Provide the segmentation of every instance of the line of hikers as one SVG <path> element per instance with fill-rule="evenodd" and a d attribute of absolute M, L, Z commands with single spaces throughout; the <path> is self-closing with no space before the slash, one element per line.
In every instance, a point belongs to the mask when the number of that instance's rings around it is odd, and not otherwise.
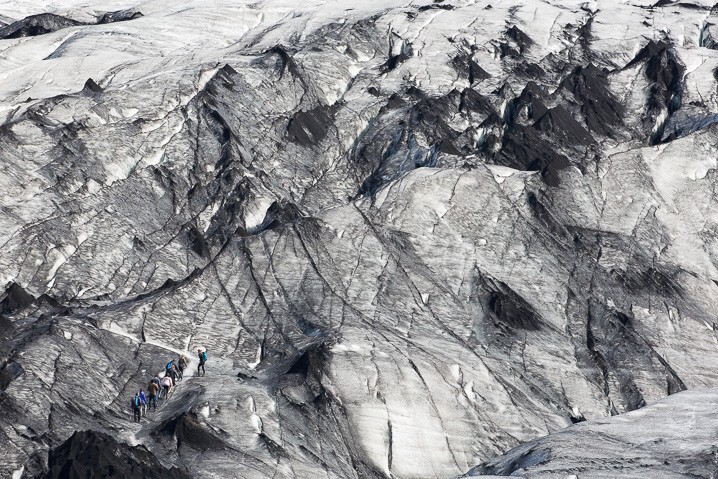
<path fill-rule="evenodd" d="M 140 389 L 131 400 L 131 408 L 133 411 L 133 422 L 140 422 L 141 417 L 146 417 L 147 411 L 150 407 L 155 411 L 157 407 L 157 399 L 167 399 L 170 392 L 177 382 L 182 381 L 184 371 L 189 363 L 189 359 L 183 353 L 177 360 L 173 359 L 166 365 L 164 377 L 160 378 L 159 374 L 152 378 L 147 388 L 148 394 L 146 395 L 143 389 Z M 198 354 L 199 364 L 197 370 L 197 375 L 200 376 L 200 367 L 202 371 L 202 377 L 205 373 L 205 364 L 207 360 L 207 353 L 201 349 L 198 349 Z"/>

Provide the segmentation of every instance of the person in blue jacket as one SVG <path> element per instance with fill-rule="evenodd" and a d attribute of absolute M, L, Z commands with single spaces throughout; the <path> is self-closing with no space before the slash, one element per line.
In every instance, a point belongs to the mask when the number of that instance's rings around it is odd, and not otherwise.
<path fill-rule="evenodd" d="M 141 415 L 142 417 L 146 417 L 147 407 L 147 398 L 143 390 L 142 389 L 139 391 L 139 395 L 141 403 Z"/>
<path fill-rule="evenodd" d="M 200 374 L 200 367 L 202 371 L 202 376 L 206 375 L 205 374 L 205 364 L 207 360 L 207 358 L 206 351 L 202 351 L 201 349 L 198 349 L 198 356 L 199 360 L 198 371 L 197 375 L 199 376 Z"/>
<path fill-rule="evenodd" d="M 142 404 L 141 400 L 139 396 L 139 392 L 137 392 L 135 396 L 132 400 L 131 402 L 131 406 L 133 411 L 133 421 L 136 422 L 140 422 L 141 416 L 141 404 Z"/>

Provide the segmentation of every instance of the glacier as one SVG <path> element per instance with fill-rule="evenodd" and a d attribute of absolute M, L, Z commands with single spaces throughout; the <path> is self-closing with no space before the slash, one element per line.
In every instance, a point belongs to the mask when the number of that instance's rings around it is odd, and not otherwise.
<path fill-rule="evenodd" d="M 119 477 L 245 477 L 409 478 L 508 475 L 528 477 L 715 477 L 718 473 L 714 435 L 718 349 L 718 214 L 715 206 L 718 159 L 718 10 L 711 2 L 422 0 L 370 2 L 182 0 L 169 3 L 156 0 L 18 0 L 0 7 L 0 408 L 0 477 L 77 477 L 114 469 Z M 179 353 L 195 358 L 171 397 L 139 424 L 133 424 L 128 400 Z M 207 375 L 195 376 L 197 347 L 208 349 Z"/>

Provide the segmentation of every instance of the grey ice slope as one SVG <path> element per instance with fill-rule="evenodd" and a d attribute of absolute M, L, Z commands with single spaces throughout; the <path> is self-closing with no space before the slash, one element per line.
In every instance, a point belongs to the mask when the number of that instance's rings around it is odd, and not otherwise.
<path fill-rule="evenodd" d="M 34 15 L 70 21 L 0 42 L 0 283 L 0 476 L 40 477 L 50 471 L 53 456 L 111 436 L 119 463 L 149 467 L 143 447 L 170 471 L 195 477 L 402 478 L 458 476 L 520 445 L 578 422 L 626 413 L 679 391 L 718 386 L 716 318 L 718 285 L 716 175 L 718 149 L 715 8 L 708 2 L 494 2 L 465 0 L 408 2 L 176 1 L 114 0 L 98 3 L 61 0 L 41 9 L 35 1 L 16 1 L 0 10 L 2 25 L 26 25 Z M 203 345 L 211 350 L 207 377 L 189 377 L 156 416 L 138 426 L 128 422 L 127 399 L 173 355 Z M 621 471 L 621 457 L 605 459 Z"/>
<path fill-rule="evenodd" d="M 522 445 L 469 472 L 466 477 L 489 478 L 488 474 L 536 479 L 543 478 L 643 478 L 654 477 L 677 478 L 694 477 L 713 478 L 718 475 L 718 446 L 715 439 L 718 423 L 715 412 L 718 408 L 718 390 L 708 390 L 683 392 L 636 411 L 619 416 L 582 423 Z"/>

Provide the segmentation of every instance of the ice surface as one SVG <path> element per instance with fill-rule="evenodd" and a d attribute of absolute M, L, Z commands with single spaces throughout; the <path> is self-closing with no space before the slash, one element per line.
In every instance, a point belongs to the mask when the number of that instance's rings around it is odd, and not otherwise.
<path fill-rule="evenodd" d="M 476 2 L 471 0 L 358 2 L 230 1 L 18 0 L 0 8 L 3 25 L 48 12 L 81 24 L 0 42 L 0 270 L 5 281 L 0 298 L 0 476 L 36 477 L 47 472 L 48 458 L 77 430 L 94 430 L 139 447 L 196 477 L 457 477 L 479 465 L 502 464 L 541 437 L 554 448 L 553 462 L 529 453 L 524 474 L 548 474 L 549 468 L 582 478 L 581 467 L 629 478 L 644 463 L 654 478 L 697 471 L 708 477 L 712 421 L 695 402 L 708 401 L 718 381 L 716 346 L 718 227 L 715 199 L 718 90 L 712 2 Z M 128 421 L 128 399 L 182 352 L 192 361 L 171 399 L 139 426 Z M 96 24 L 104 13 L 127 9 L 143 13 L 130 21 Z M 623 457 L 632 435 L 650 442 L 650 454 Z M 680 419 L 692 460 L 676 465 L 670 456 L 679 453 Z M 207 376 L 197 377 L 197 346 L 208 349 Z M 668 426 L 651 432 L 649 422 Z"/>

